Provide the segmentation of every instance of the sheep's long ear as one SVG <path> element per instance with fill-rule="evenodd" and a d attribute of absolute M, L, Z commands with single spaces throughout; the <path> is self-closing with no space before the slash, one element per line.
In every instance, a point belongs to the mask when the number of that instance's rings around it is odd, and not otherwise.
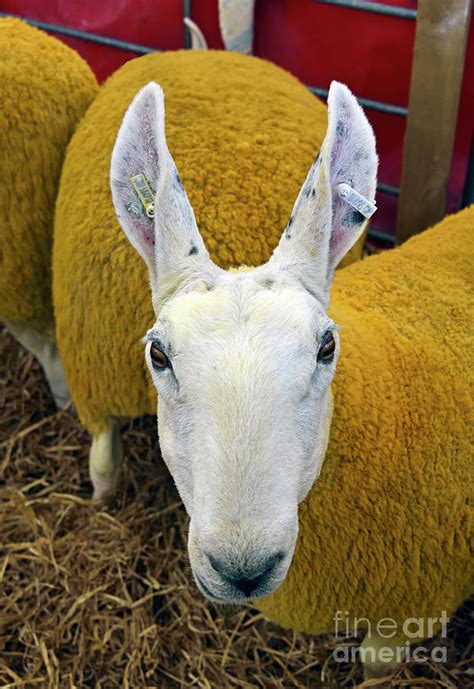
<path fill-rule="evenodd" d="M 117 217 L 129 240 L 148 266 L 153 292 L 157 291 L 161 285 L 181 272 L 202 266 L 203 262 L 211 263 L 195 221 L 195 216 L 166 143 L 165 130 L 164 96 L 161 88 L 155 82 L 150 82 L 136 96 L 126 112 L 113 149 L 110 176 L 112 195 Z"/>
<path fill-rule="evenodd" d="M 298 279 L 327 306 L 330 286 L 336 265 L 353 245 L 362 232 L 368 217 L 375 209 L 374 202 L 376 186 L 377 158 L 374 135 L 362 109 L 347 87 L 337 82 L 332 82 L 328 97 L 328 130 L 320 154 L 311 168 L 294 206 L 288 225 L 270 261 L 272 265 L 289 272 Z"/>

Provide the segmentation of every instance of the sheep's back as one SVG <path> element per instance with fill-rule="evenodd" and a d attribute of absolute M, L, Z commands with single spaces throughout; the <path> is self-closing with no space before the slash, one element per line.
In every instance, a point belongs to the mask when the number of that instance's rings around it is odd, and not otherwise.
<path fill-rule="evenodd" d="M 332 316 L 341 327 L 341 354 L 334 383 L 334 414 L 328 451 L 321 474 L 300 509 L 300 536 L 287 580 L 277 592 L 258 605 L 272 619 L 284 625 L 315 632 L 334 630 L 333 617 L 338 609 L 375 622 L 387 616 L 401 624 L 410 617 L 439 617 L 444 609 L 449 615 L 474 589 L 472 561 L 473 543 L 473 363 L 472 300 L 473 289 L 474 205 L 405 243 L 402 247 L 352 265 L 337 273 L 332 294 Z"/>
<path fill-rule="evenodd" d="M 54 210 L 62 164 L 67 144 L 78 122 L 97 91 L 97 84 L 94 75 L 79 55 L 59 41 L 19 20 L 5 18 L 0 20 L 0 73 L 1 93 L 0 116 L 0 168 L 2 175 L 0 187 L 0 317 L 12 323 L 29 326 L 41 335 L 54 337 L 53 313 L 51 293 L 51 258 Z"/>
<path fill-rule="evenodd" d="M 180 51 L 146 56 L 127 63 L 109 79 L 87 113 L 71 142 L 64 166 L 56 213 L 54 263 L 54 294 L 58 333 L 58 342 L 72 396 L 84 423 L 92 430 L 100 431 L 107 417 L 131 417 L 156 411 L 156 394 L 148 382 L 140 339 L 154 321 L 145 266 L 116 222 L 109 189 L 109 166 L 114 141 L 125 110 L 139 89 L 152 79 L 164 88 L 167 139 L 210 254 L 221 267 L 258 264 L 268 259 L 286 224 L 299 189 L 322 142 L 326 128 L 326 107 L 290 74 L 263 60 L 238 54 L 215 51 Z"/>

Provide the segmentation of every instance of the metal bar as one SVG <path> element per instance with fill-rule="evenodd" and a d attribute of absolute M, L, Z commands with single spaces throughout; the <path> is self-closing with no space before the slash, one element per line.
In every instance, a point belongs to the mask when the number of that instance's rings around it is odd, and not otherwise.
<path fill-rule="evenodd" d="M 466 46 L 470 24 L 471 0 L 420 0 L 416 28 L 414 55 L 409 98 L 409 113 L 405 135 L 400 198 L 398 206 L 396 229 L 398 244 L 441 220 L 446 212 L 446 198 L 456 129 L 458 108 L 464 68 Z"/>
<path fill-rule="evenodd" d="M 396 240 L 394 236 L 384 232 L 378 230 L 374 228 L 369 227 L 368 232 L 368 237 L 371 238 L 388 243 L 389 244 L 394 245 Z"/>
<path fill-rule="evenodd" d="M 38 20 L 26 18 L 18 15 L 8 13 L 0 12 L 0 17 L 12 17 L 20 19 L 35 27 L 62 35 L 68 36 L 118 49 L 141 54 L 147 54 L 155 52 L 160 52 L 159 49 L 145 46 L 82 31 L 81 30 L 48 23 Z"/>
<path fill-rule="evenodd" d="M 370 109 L 388 114 L 397 115 L 397 116 L 406 117 L 408 113 L 408 109 L 407 108 L 370 99 L 356 97 L 358 101 L 364 108 Z M 318 87 L 307 85 L 307 87 L 311 92 L 320 97 L 326 99 L 328 95 L 328 90 Z"/>
<path fill-rule="evenodd" d="M 377 184 L 377 189 L 379 192 L 394 196 L 399 196 L 400 192 L 400 190 L 398 187 L 382 183 Z"/>
<path fill-rule="evenodd" d="M 323 4 L 327 4 L 352 9 L 360 10 L 378 14 L 413 20 L 416 20 L 417 15 L 417 11 L 411 9 L 399 7 L 382 3 L 374 3 L 361 0 L 312 0 Z"/>
<path fill-rule="evenodd" d="M 184 34 L 184 47 L 189 50 L 192 46 L 192 39 L 190 31 L 186 25 L 183 26 Z M 191 19 L 191 4 L 192 0 L 183 0 L 183 19 L 187 18 Z"/>
<path fill-rule="evenodd" d="M 307 88 L 315 95 L 322 98 L 327 99 L 328 95 L 328 90 L 322 88 L 309 85 L 307 85 Z"/>

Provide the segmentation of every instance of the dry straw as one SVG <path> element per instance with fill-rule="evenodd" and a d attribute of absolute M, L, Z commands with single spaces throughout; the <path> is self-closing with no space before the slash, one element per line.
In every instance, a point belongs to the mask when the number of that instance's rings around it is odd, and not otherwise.
<path fill-rule="evenodd" d="M 153 419 L 148 418 L 130 423 L 125 430 L 125 454 L 127 459 L 117 497 L 105 508 L 97 508 L 89 502 L 91 487 L 87 478 L 88 439 L 71 407 L 56 412 L 38 364 L 3 331 L 0 334 L 0 687 L 36 687 L 124 689 L 196 687 L 204 689 L 249 688 L 352 687 L 363 681 L 359 665 L 339 665 L 331 658 L 334 648 L 343 641 L 285 631 L 267 622 L 250 607 L 223 609 L 206 603 L 193 584 L 186 554 L 187 519 L 171 479 L 159 457 Z M 447 665 L 406 665 L 388 683 L 366 682 L 363 686 L 466 688 L 473 686 L 473 608 L 465 604 L 449 629 Z"/>

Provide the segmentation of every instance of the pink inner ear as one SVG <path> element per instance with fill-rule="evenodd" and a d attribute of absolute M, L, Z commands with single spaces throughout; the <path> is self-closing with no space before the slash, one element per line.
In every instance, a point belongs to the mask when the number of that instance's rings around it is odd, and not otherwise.
<path fill-rule="evenodd" d="M 139 140 L 143 149 L 142 154 L 142 160 L 146 162 L 146 166 L 149 171 L 154 173 L 155 180 L 159 174 L 159 159 L 157 135 L 157 121 L 156 104 L 152 95 L 150 94 L 145 102 L 139 118 L 140 135 Z"/>
<path fill-rule="evenodd" d="M 352 234 L 348 228 L 346 229 L 339 225 L 336 227 L 334 226 L 330 237 L 329 248 L 329 261 L 331 265 L 331 269 L 335 267 L 335 263 L 339 261 L 341 257 L 345 254 L 348 241 L 348 237 Z"/>
<path fill-rule="evenodd" d="M 338 114 L 334 129 L 330 160 L 330 175 L 332 210 L 332 230 L 329 242 L 329 250 L 330 260 L 335 266 L 353 243 L 354 235 L 359 233 L 361 222 L 351 222 L 352 210 L 350 205 L 340 198 L 335 189 L 338 184 L 344 182 L 352 186 L 354 182 L 352 178 L 353 170 L 351 166 L 352 162 L 350 157 L 351 143 L 350 114 L 345 103 L 338 103 Z"/>
<path fill-rule="evenodd" d="M 146 245 L 150 249 L 155 246 L 155 240 L 154 225 L 153 221 L 143 220 L 137 220 L 135 226 L 136 232 L 140 234 L 141 240 L 140 238 L 141 243 Z"/>

